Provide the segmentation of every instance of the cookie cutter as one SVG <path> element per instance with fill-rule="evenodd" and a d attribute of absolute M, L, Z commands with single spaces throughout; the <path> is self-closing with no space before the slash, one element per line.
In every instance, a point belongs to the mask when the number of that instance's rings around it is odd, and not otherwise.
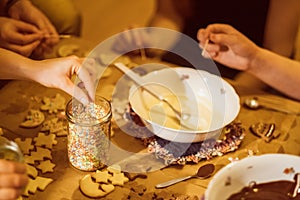
<path fill-rule="evenodd" d="M 260 122 L 255 124 L 254 124 L 250 126 L 250 131 L 256 136 L 262 138 L 265 142 L 269 143 L 270 142 L 274 139 L 278 138 L 280 134 L 280 133 L 275 132 L 275 124 L 273 123 L 264 123 Z"/>
<path fill-rule="evenodd" d="M 20 148 L 19 147 L 15 142 L 11 141 L 4 137 L 0 136 L 0 159 L 3 159 L 11 161 L 22 162 L 24 161 L 23 155 Z"/>

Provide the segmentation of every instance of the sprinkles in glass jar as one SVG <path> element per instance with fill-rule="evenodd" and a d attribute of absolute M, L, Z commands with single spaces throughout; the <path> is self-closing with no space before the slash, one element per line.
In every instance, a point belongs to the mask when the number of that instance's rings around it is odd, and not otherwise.
<path fill-rule="evenodd" d="M 67 147 L 68 151 L 68 157 L 71 164 L 76 168 L 80 170 L 89 171 L 93 171 L 103 167 L 108 160 L 108 153 L 110 141 L 111 117 L 112 117 L 111 106 L 110 102 L 104 98 L 96 95 L 95 103 L 89 103 L 88 105 L 84 105 L 77 101 L 73 99 L 69 101 L 66 107 L 66 114 L 68 121 L 68 143 Z"/>

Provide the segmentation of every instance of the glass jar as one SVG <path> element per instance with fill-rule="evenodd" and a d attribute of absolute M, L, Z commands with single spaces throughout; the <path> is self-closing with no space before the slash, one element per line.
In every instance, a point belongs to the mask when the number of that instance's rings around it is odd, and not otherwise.
<path fill-rule="evenodd" d="M 108 154 L 110 141 L 111 121 L 112 114 L 110 102 L 104 98 L 97 95 L 94 103 L 90 103 L 85 106 L 76 100 L 72 98 L 68 103 L 66 107 L 66 114 L 68 121 L 68 130 L 67 145 L 68 157 L 71 164 L 76 168 L 80 170 L 87 171 L 93 171 L 104 167 L 108 160 Z"/>
<path fill-rule="evenodd" d="M 19 147 L 15 142 L 11 141 L 4 137 L 0 136 L 0 159 L 3 159 L 11 161 L 22 162 L 24 161 L 22 152 L 21 151 Z"/>

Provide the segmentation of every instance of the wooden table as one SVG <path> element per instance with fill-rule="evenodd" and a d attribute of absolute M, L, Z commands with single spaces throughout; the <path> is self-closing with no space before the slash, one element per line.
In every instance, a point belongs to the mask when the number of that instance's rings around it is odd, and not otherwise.
<path fill-rule="evenodd" d="M 155 185 L 173 178 L 194 174 L 200 166 L 206 163 L 214 163 L 218 170 L 227 164 L 233 159 L 246 157 L 250 151 L 255 154 L 274 153 L 283 153 L 300 155 L 300 141 L 299 137 L 300 127 L 300 117 L 296 115 L 289 115 L 264 109 L 253 111 L 242 107 L 236 120 L 240 121 L 245 128 L 246 136 L 238 150 L 220 157 L 216 157 L 207 161 L 203 160 L 197 164 L 188 164 L 183 166 L 175 165 L 149 172 L 146 179 L 136 179 L 135 181 L 146 186 L 148 192 L 154 191 L 158 192 L 162 190 L 155 189 Z M 35 137 L 39 131 L 40 127 L 29 129 L 20 128 L 19 125 L 24 119 L 29 109 L 34 108 L 39 108 L 40 104 L 36 99 L 40 99 L 46 96 L 50 97 L 58 93 L 62 94 L 68 101 L 71 97 L 59 90 L 46 88 L 36 83 L 24 81 L 12 81 L 0 90 L 0 127 L 4 128 L 5 135 L 11 139 L 18 138 Z M 53 173 L 40 174 L 41 176 L 55 179 L 44 191 L 38 191 L 34 194 L 25 199 L 51 200 L 85 200 L 90 199 L 82 194 L 79 188 L 79 180 L 88 173 L 93 173 L 80 171 L 71 167 L 68 161 L 66 149 L 67 138 L 65 137 L 57 137 L 58 143 L 52 150 L 52 162 L 56 164 Z M 240 95 L 241 101 L 248 96 L 262 96 L 273 101 L 278 101 L 287 107 L 300 111 L 300 103 L 290 100 L 286 98 L 272 95 L 254 88 L 247 88 L 234 81 L 229 81 Z M 146 148 L 139 140 L 124 133 L 117 125 L 114 120 L 113 128 L 114 134 L 112 140 L 117 146 L 128 151 L 135 152 L 146 152 Z M 163 191 L 166 191 L 199 196 L 200 199 L 212 177 L 205 180 L 192 179 L 169 187 Z M 276 123 L 276 130 L 281 133 L 280 137 L 268 143 L 253 135 L 249 130 L 250 125 L 259 122 Z M 112 74 L 107 78 L 100 80 L 97 93 L 111 100 L 112 89 L 114 85 L 122 75 L 118 70 L 112 68 Z M 129 193 L 130 188 L 117 186 L 115 191 L 108 195 L 102 199 L 121 199 L 124 195 Z"/>

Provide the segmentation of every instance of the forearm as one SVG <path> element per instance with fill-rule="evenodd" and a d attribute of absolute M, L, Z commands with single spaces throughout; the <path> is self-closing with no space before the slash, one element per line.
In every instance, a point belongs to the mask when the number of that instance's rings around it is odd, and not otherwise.
<path fill-rule="evenodd" d="M 32 79 L 33 72 L 34 70 L 34 66 L 36 61 L 34 61 L 13 52 L 0 48 L 0 79 L 16 79 L 27 80 Z"/>
<path fill-rule="evenodd" d="M 300 92 L 299 88 L 300 82 L 300 62 L 281 56 L 265 49 L 261 49 L 254 60 L 251 63 L 248 72 L 254 75 L 263 81 L 267 84 L 281 92 L 293 98 L 300 100 Z"/>

